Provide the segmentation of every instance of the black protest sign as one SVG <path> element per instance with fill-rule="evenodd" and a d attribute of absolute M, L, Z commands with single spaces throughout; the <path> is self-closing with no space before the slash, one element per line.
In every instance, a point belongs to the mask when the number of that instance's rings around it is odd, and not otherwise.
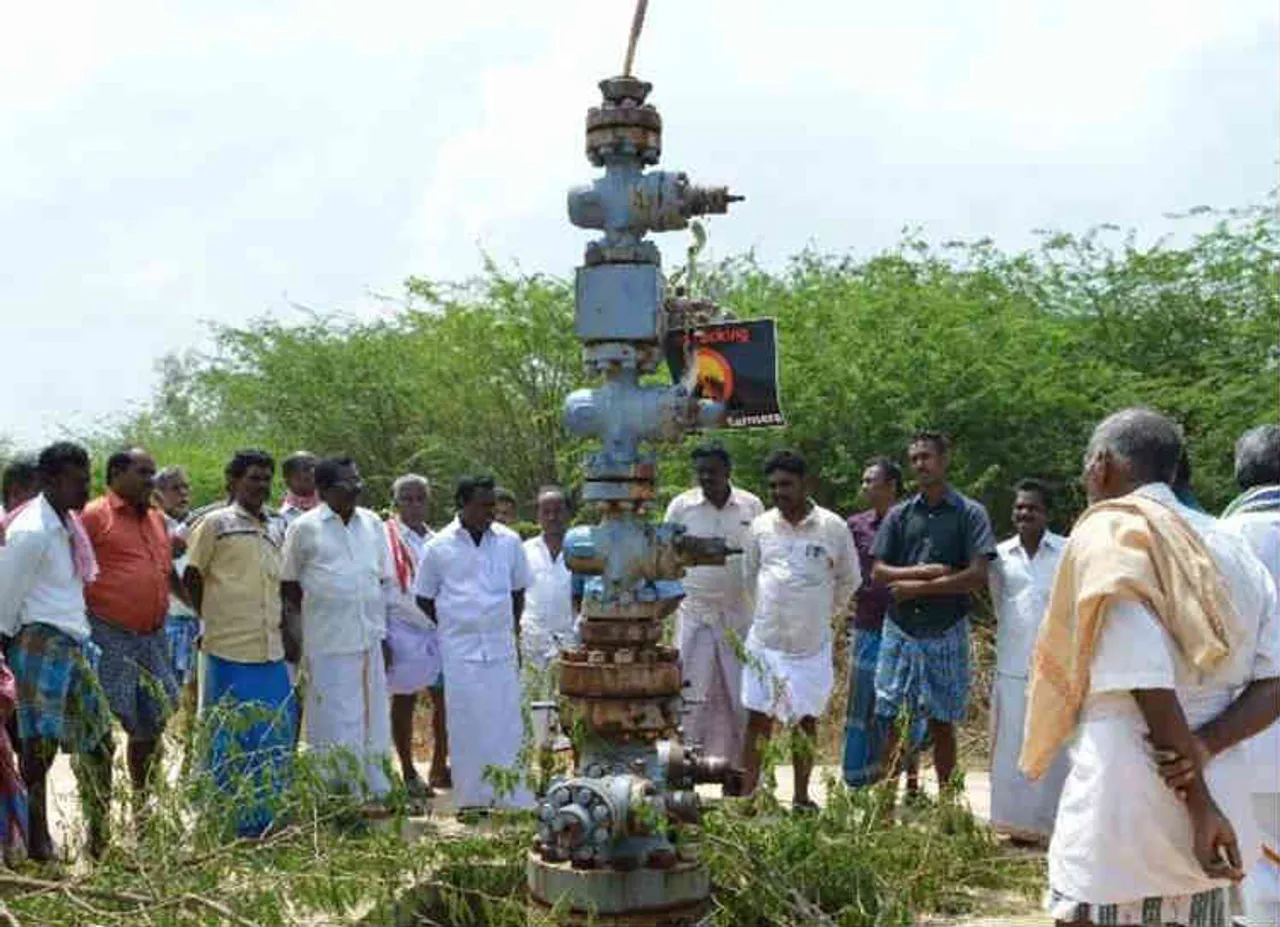
<path fill-rule="evenodd" d="M 666 344 L 666 358 L 674 380 L 687 382 L 697 397 L 725 403 L 727 412 L 725 425 L 732 428 L 781 426 L 785 424 L 778 395 L 776 322 L 772 319 L 755 319 L 710 324 L 696 328 L 668 332 Z"/>

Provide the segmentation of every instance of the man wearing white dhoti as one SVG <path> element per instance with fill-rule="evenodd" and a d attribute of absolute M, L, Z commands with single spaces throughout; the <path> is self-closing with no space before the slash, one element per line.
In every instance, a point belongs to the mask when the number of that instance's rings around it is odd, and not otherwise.
<path fill-rule="evenodd" d="M 526 671 L 532 671 L 550 681 L 549 669 L 561 649 L 576 644 L 573 578 L 565 562 L 562 547 L 570 513 L 566 492 L 558 486 L 546 486 L 539 491 L 536 504 L 536 513 L 541 532 L 523 544 L 530 571 L 530 584 L 520 622 L 520 643 Z M 555 691 L 547 690 L 536 693 L 536 697 L 552 697 Z"/>
<path fill-rule="evenodd" d="M 707 755 L 722 757 L 735 766 L 741 763 L 746 727 L 746 712 L 741 699 L 742 664 L 737 653 L 752 624 L 740 558 L 734 555 L 722 566 L 689 567 L 683 579 L 685 595 L 676 613 L 676 631 L 690 709 L 684 720 L 687 740 L 701 745 Z M 716 443 L 696 447 L 691 456 L 698 486 L 676 496 L 668 506 L 664 520 L 684 526 L 691 535 L 724 537 L 728 545 L 741 550 L 752 521 L 765 510 L 757 496 L 730 484 L 731 460 L 727 451 Z"/>
<path fill-rule="evenodd" d="M 356 504 L 364 487 L 357 466 L 350 458 L 326 458 L 315 466 L 315 481 L 323 502 L 288 525 L 283 552 L 280 584 L 286 604 L 300 609 L 302 624 L 302 679 L 306 740 L 311 748 L 329 755 L 336 786 L 382 799 L 390 790 L 390 710 L 382 643 L 386 634 L 386 604 L 382 587 L 393 579 L 383 525 L 375 513 Z M 344 756 L 347 752 L 355 759 L 355 769 Z"/>
<path fill-rule="evenodd" d="M 853 540 L 842 518 L 813 502 L 807 494 L 805 461 L 795 453 L 781 450 L 770 457 L 764 469 L 774 507 L 753 520 L 745 540 L 743 556 L 744 581 L 753 606 L 752 623 L 745 645 L 742 698 L 748 714 L 743 783 L 749 794 L 757 787 L 763 747 L 771 735 L 774 720 L 797 725 L 805 737 L 793 746 L 794 782 L 793 807 L 805 811 L 816 808 L 808 793 L 818 718 L 824 711 L 834 684 L 832 622 L 843 624 L 850 597 L 860 583 L 860 569 Z"/>
<path fill-rule="evenodd" d="M 1084 481 L 1092 505 L 1075 525 L 1060 562 L 1034 656 L 1021 768 L 1032 779 L 1044 775 L 1060 748 L 1069 745 L 1070 765 L 1049 850 L 1049 910 L 1060 924 L 1181 924 L 1190 927 L 1225 927 L 1229 919 L 1229 888 L 1253 864 L 1261 851 L 1251 804 L 1252 774 L 1246 741 L 1280 715 L 1280 639 L 1276 637 L 1277 599 L 1273 582 L 1247 546 L 1212 518 L 1181 505 L 1169 487 L 1183 444 L 1177 425 L 1148 409 L 1130 409 L 1110 416 L 1095 429 L 1085 457 Z M 1155 759 L 1168 751 L 1189 759 L 1193 766 L 1176 793 L 1164 783 Z"/>
<path fill-rule="evenodd" d="M 1039 481 L 1026 478 L 1017 484 L 1012 516 L 1017 533 L 997 546 L 997 555 L 987 576 L 997 619 L 996 670 L 991 703 L 991 823 L 994 829 L 1020 843 L 1047 843 L 1052 830 L 1062 786 L 1068 767 L 1066 755 L 1061 752 L 1050 771 L 1038 782 L 1029 781 L 1018 769 L 1026 712 L 1026 689 L 1036 637 L 1046 612 L 1055 571 L 1067 539 L 1047 529 L 1049 496 L 1047 487 Z"/>
<path fill-rule="evenodd" d="M 408 792 L 416 797 L 430 796 L 433 786 L 444 783 L 446 775 L 447 740 L 440 654 L 435 623 L 422 612 L 415 600 L 414 589 L 418 568 L 433 533 L 425 524 L 430 495 L 428 480 L 418 474 L 405 474 L 392 483 L 392 499 L 396 513 L 384 523 L 394 581 L 383 587 L 387 600 L 387 634 L 384 645 L 391 704 L 392 736 Z M 433 752 L 428 782 L 423 782 L 413 761 L 413 720 L 418 693 L 428 691 L 432 706 Z"/>
<path fill-rule="evenodd" d="M 1269 424 L 1252 429 L 1237 441 L 1235 456 L 1235 475 L 1242 492 L 1223 513 L 1222 524 L 1246 541 L 1269 571 L 1276 586 L 1280 590 L 1280 426 Z M 1255 814 L 1263 838 L 1263 856 L 1243 881 L 1243 891 L 1247 920 L 1251 927 L 1280 924 L 1280 722 L 1276 722 L 1248 742 L 1255 756 L 1253 798 Z"/>
<path fill-rule="evenodd" d="M 517 631 L 530 578 L 527 560 L 518 534 L 494 521 L 494 481 L 489 477 L 470 477 L 459 481 L 456 494 L 458 516 L 429 542 L 414 586 L 420 608 L 437 622 L 443 662 L 454 796 L 460 811 L 498 806 L 531 807 L 533 798 L 523 783 L 523 770 L 518 770 L 523 737 Z M 519 772 L 521 781 L 502 795 L 493 786 L 504 774 L 492 775 L 490 769 Z"/>

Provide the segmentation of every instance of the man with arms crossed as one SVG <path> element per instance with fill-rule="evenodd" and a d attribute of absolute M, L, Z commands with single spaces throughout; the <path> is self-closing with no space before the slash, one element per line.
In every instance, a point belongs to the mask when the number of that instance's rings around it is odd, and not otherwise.
<path fill-rule="evenodd" d="M 986 511 L 980 504 L 948 486 L 949 447 L 939 432 L 917 432 L 909 444 L 909 459 L 918 481 L 919 491 L 893 508 L 878 531 L 873 549 L 873 578 L 890 586 L 892 601 L 884 629 L 876 680 L 876 713 L 889 724 L 881 754 L 888 783 L 895 783 L 902 762 L 898 718 L 904 712 L 911 717 L 919 710 L 928 717 L 936 774 L 944 792 L 952 787 L 957 756 L 956 725 L 964 720 L 970 681 L 968 618 L 972 593 L 985 586 L 989 559 L 995 555 L 995 540 Z"/>

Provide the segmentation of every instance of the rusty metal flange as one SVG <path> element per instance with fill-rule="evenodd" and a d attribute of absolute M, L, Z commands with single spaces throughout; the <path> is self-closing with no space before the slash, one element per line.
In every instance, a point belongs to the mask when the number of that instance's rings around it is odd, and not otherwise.
<path fill-rule="evenodd" d="M 560 693 L 572 697 L 626 699 L 679 695 L 682 689 L 681 667 L 678 662 L 634 663 L 628 664 L 567 662 L 562 660 L 560 664 Z"/>

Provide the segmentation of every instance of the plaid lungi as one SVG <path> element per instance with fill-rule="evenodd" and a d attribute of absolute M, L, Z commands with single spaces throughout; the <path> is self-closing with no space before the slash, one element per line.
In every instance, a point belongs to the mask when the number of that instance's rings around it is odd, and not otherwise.
<path fill-rule="evenodd" d="M 907 635 L 890 620 L 885 620 L 875 682 L 877 715 L 896 719 L 905 706 L 910 712 L 923 711 L 930 719 L 942 722 L 959 723 L 965 718 L 970 678 L 969 649 L 969 623 L 967 619 L 957 623 L 940 636 L 929 638 L 918 638 Z"/>
<path fill-rule="evenodd" d="M 875 677 L 881 645 L 881 630 L 854 629 L 850 636 L 850 649 L 849 686 L 843 758 L 843 779 L 849 787 L 864 786 L 878 781 L 882 773 L 880 755 L 886 723 L 875 715 Z"/>
<path fill-rule="evenodd" d="M 133 633 L 90 615 L 89 620 L 94 641 L 102 650 L 98 671 L 98 675 L 111 710 L 128 734 L 141 740 L 156 740 L 161 735 L 168 718 L 172 714 L 178 691 L 178 685 L 171 666 L 168 637 L 162 628 L 148 634 Z"/>
<path fill-rule="evenodd" d="M 22 628 L 9 649 L 10 665 L 17 683 L 17 725 L 19 739 L 45 739 L 55 741 L 68 753 L 86 753 L 94 751 L 110 733 L 111 721 L 106 700 L 93 667 L 98 650 L 91 640 L 81 643 L 62 631 L 45 624 L 30 624 Z"/>
<path fill-rule="evenodd" d="M 1185 927 L 1228 927 L 1230 920 L 1230 905 L 1226 888 L 1216 888 L 1196 894 L 1171 897 L 1154 897 L 1132 902 L 1116 904 L 1092 904 L 1075 901 L 1050 888 L 1048 895 L 1047 911 L 1057 920 L 1092 924 L 1104 927 L 1111 925 L 1153 925 L 1159 927 L 1169 924 L 1176 924 Z"/>
<path fill-rule="evenodd" d="M 849 684 L 843 757 L 843 779 L 850 788 L 872 784 L 881 778 L 883 771 L 880 756 L 892 719 L 876 715 L 875 681 L 881 647 L 882 631 L 854 628 L 850 635 L 850 657 Z M 913 721 L 910 740 L 912 750 L 918 750 L 927 736 L 927 720 L 922 711 L 913 711 Z"/>

